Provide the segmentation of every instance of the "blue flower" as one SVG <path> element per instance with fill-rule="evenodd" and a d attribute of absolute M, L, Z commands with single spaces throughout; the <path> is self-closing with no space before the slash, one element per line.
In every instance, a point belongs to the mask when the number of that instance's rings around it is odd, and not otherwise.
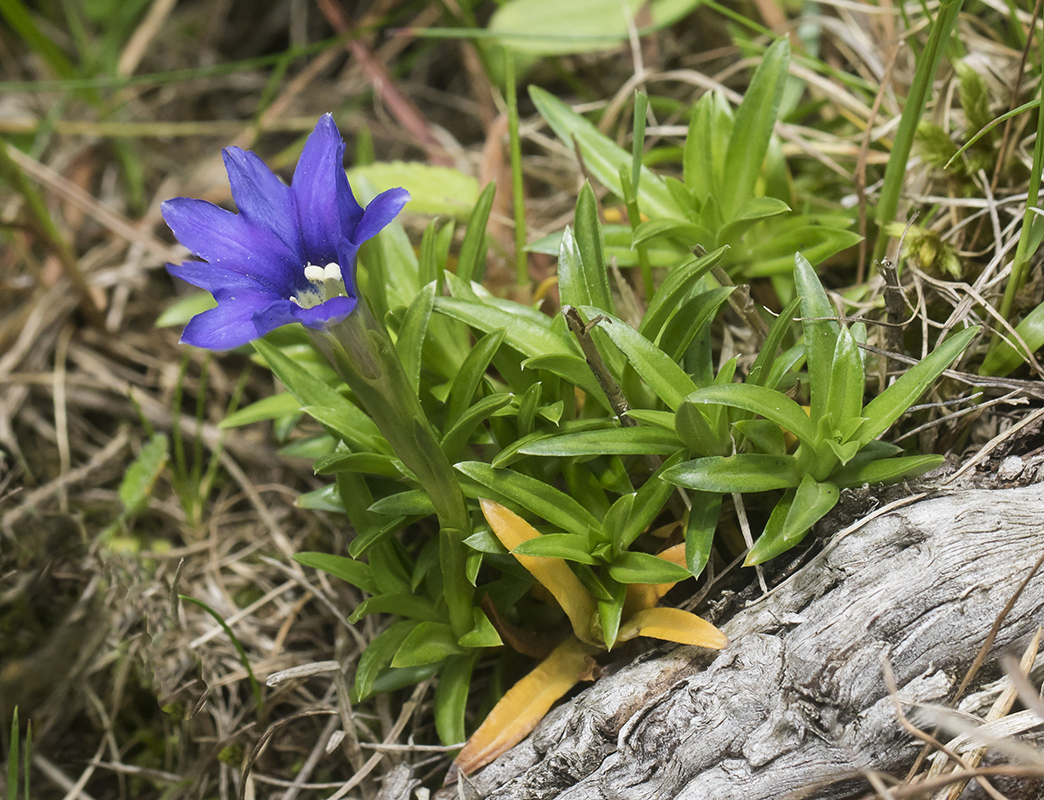
<path fill-rule="evenodd" d="M 305 144 L 290 187 L 281 181 L 254 153 L 230 146 L 222 153 L 238 215 L 199 199 L 175 198 L 162 203 L 162 215 L 179 241 L 203 261 L 188 261 L 180 265 L 166 265 L 172 275 L 211 293 L 219 305 L 194 317 L 185 328 L 181 342 L 213 350 L 226 350 L 242 345 L 288 323 L 298 322 L 312 329 L 324 330 L 351 314 L 358 302 L 355 267 L 358 248 L 393 220 L 410 197 L 404 189 L 391 189 L 379 195 L 364 209 L 355 201 L 343 167 L 344 143 L 330 114 L 322 116 Z"/>

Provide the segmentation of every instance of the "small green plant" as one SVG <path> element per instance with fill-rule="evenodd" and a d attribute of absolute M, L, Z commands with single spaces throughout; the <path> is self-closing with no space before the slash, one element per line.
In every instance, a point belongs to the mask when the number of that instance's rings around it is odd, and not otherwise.
<path fill-rule="evenodd" d="M 790 214 L 793 201 L 785 164 L 772 144 L 787 80 L 790 57 L 789 42 L 783 38 L 768 48 L 738 108 L 734 112 L 720 90 L 705 93 L 695 106 L 683 149 L 683 180 L 656 174 L 640 164 L 644 116 L 635 131 L 635 151 L 629 155 L 586 120 L 548 93 L 532 86 L 529 92 L 540 113 L 567 147 L 579 149 L 588 172 L 628 205 L 630 226 L 606 226 L 605 235 L 609 253 L 622 267 L 645 262 L 654 267 L 674 265 L 696 246 L 712 251 L 726 245 L 729 249 L 721 262 L 728 272 L 748 278 L 773 277 L 782 296 L 792 296 L 786 285 L 795 249 L 816 264 L 857 243 L 860 237 L 848 229 L 852 219 L 838 213 Z M 559 240 L 557 236 L 531 245 L 532 249 L 550 253 Z"/>
<path fill-rule="evenodd" d="M 798 254 L 795 259 L 795 281 L 800 299 L 809 397 L 808 414 L 799 404 L 776 389 L 750 382 L 713 386 L 693 392 L 685 399 L 694 420 L 697 408 L 723 406 L 749 412 L 757 418 L 734 421 L 738 454 L 697 459 L 670 468 L 663 479 L 702 492 L 765 492 L 784 489 L 760 537 L 747 554 L 745 565 L 759 564 L 795 546 L 838 501 L 840 488 L 891 482 L 922 473 L 940 464 L 943 456 L 928 455 L 900 456 L 901 448 L 878 440 L 965 349 L 979 328 L 967 328 L 941 344 L 876 397 L 864 406 L 865 368 L 857 337 L 863 334 L 859 328 L 854 332 L 836 320 L 836 313 L 808 261 Z M 799 442 L 795 453 L 788 453 L 783 432 L 790 432 Z M 678 427 L 689 424 L 679 415 Z"/>
<path fill-rule="evenodd" d="M 302 497 L 299 505 L 348 515 L 355 532 L 346 554 L 300 553 L 296 560 L 344 579 L 368 595 L 349 619 L 380 613 L 398 617 L 365 650 L 356 669 L 354 700 L 439 676 L 434 713 L 439 736 L 449 745 L 466 739 L 466 703 L 480 655 L 507 646 L 545 660 L 526 687 L 547 677 L 559 695 L 588 673 L 588 660 L 639 634 L 719 648 L 725 639 L 705 621 L 656 606 L 666 587 L 700 574 L 712 556 L 723 494 L 783 491 L 747 563 L 759 563 L 793 546 L 836 501 L 840 487 L 901 479 L 938 463 L 937 456 L 907 456 L 877 439 L 963 350 L 975 331 L 962 331 L 864 406 L 864 364 L 855 333 L 840 323 L 809 261 L 798 253 L 792 281 L 798 296 L 768 328 L 761 353 L 744 376 L 735 357 L 715 365 L 715 323 L 734 290 L 714 278 L 732 250 L 720 237 L 730 225 L 740 239 L 752 207 L 780 209 L 774 201 L 752 197 L 761 161 L 745 170 L 741 188 L 703 204 L 722 211 L 712 253 L 675 259 L 638 309 L 610 290 L 608 245 L 592 188 L 585 186 L 558 244 L 558 281 L 563 313 L 551 317 L 536 307 L 497 297 L 481 285 L 491 191 L 482 192 L 465 233 L 456 272 L 449 271 L 447 228 L 428 227 L 417 255 L 395 217 L 409 196 L 399 188 L 376 194 L 360 175 L 352 193 L 340 164 L 344 145 L 328 115 L 307 140 L 292 184 L 283 184 L 253 155 L 231 147 L 225 154 L 238 215 L 186 197 L 164 203 L 163 214 L 179 239 L 207 261 L 169 267 L 172 273 L 211 291 L 218 303 L 189 321 L 182 340 L 213 350 L 250 343 L 288 391 L 229 416 L 226 426 L 268 418 L 288 432 L 304 412 L 320 427 L 307 444 L 330 485 Z M 550 689 L 516 715 L 520 692 L 509 693 L 459 762 L 467 770 L 485 762 L 532 726 L 554 698 Z M 646 173 L 634 150 L 607 155 L 628 205 L 665 210 L 693 194 Z M 776 116 L 747 107 L 737 115 L 735 138 L 750 113 L 765 148 Z M 783 79 L 787 48 L 779 44 L 759 81 Z M 807 384 L 811 418 L 784 391 Z M 604 142 L 586 137 L 586 120 L 564 117 L 598 154 Z M 537 583 L 558 599 L 546 603 Z M 792 317 L 800 305 L 800 338 Z M 706 110 L 725 114 L 712 98 Z M 791 453 L 787 433 L 799 442 Z"/>

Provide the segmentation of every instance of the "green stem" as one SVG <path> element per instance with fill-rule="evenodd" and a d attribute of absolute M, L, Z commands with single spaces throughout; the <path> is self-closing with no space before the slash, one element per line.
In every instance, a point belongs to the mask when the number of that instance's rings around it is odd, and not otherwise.
<path fill-rule="evenodd" d="M 932 26 L 926 46 L 918 62 L 913 81 L 904 108 L 886 169 L 876 214 L 877 236 L 874 252 L 875 261 L 884 258 L 889 239 L 884 230 L 895 218 L 909 158 L 918 125 L 926 103 L 930 95 L 931 86 L 953 27 L 963 4 L 963 0 L 943 0 Z"/>
<path fill-rule="evenodd" d="M 472 609 L 473 588 L 466 578 L 464 538 L 470 533 L 470 518 L 464 497 L 452 466 L 442 449 L 389 337 L 360 297 L 358 307 L 343 321 L 332 327 L 329 332 L 310 332 L 311 339 L 351 390 L 387 440 L 397 456 L 414 475 L 431 500 L 440 524 L 440 559 L 451 626 L 458 637 L 468 632 L 473 626 Z"/>
<path fill-rule="evenodd" d="M 525 203 L 522 168 L 516 81 L 513 56 L 510 49 L 504 48 L 506 99 L 508 122 L 510 158 L 512 174 L 512 184 L 516 270 L 516 283 L 521 286 L 529 284 L 528 258 L 525 250 L 527 237 L 526 232 Z"/>
<path fill-rule="evenodd" d="M 1041 223 L 1036 212 L 1039 198 L 1041 171 L 1044 167 L 1044 101 L 1038 105 L 1038 116 L 1037 133 L 1023 221 L 1009 279 L 1006 285 L 1000 308 L 1001 316 L 1010 321 L 1015 298 L 1026 281 L 1030 259 L 1039 243 L 1033 243 L 1032 229 Z M 1039 44 L 1042 57 L 1044 57 L 1044 35 L 1041 35 Z M 1000 336 L 994 336 L 993 348 L 1000 342 Z M 1040 90 L 1044 99 L 1044 82 Z"/>

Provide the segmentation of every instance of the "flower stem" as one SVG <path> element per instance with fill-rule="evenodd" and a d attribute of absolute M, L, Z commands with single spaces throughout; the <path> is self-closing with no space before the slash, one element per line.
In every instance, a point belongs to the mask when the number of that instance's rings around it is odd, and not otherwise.
<path fill-rule="evenodd" d="M 451 626 L 458 637 L 470 631 L 473 625 L 472 608 L 473 588 L 466 578 L 464 538 L 470 533 L 470 516 L 457 478 L 422 407 L 416 391 L 411 385 L 391 340 L 360 297 L 358 306 L 348 317 L 325 332 L 309 331 L 312 341 L 352 391 L 363 408 L 375 422 L 397 456 L 414 475 L 431 500 L 440 524 L 440 559 Z"/>

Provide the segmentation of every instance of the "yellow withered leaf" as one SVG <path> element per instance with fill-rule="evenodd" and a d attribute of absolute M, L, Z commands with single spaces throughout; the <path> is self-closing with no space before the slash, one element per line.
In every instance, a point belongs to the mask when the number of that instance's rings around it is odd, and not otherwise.
<path fill-rule="evenodd" d="M 683 644 L 700 646 L 712 649 L 721 649 L 729 643 L 728 638 L 711 623 L 689 612 L 677 608 L 655 607 L 636 612 L 622 623 L 617 639 L 624 641 L 640 636 L 655 638 Z"/>
<path fill-rule="evenodd" d="M 591 679 L 593 663 L 591 656 L 597 649 L 570 637 L 561 644 L 531 672 L 512 687 L 496 705 L 479 728 L 470 738 L 455 760 L 454 765 L 465 775 L 487 764 L 528 735 L 556 701 L 560 698 L 580 680 Z"/>
<path fill-rule="evenodd" d="M 582 641 L 597 645 L 598 639 L 593 632 L 593 624 L 598 615 L 595 601 L 563 559 L 531 556 L 511 553 L 522 566 L 553 595 L 569 619 L 575 635 Z M 493 532 L 501 543 L 511 552 L 524 542 L 542 535 L 536 529 L 512 511 L 492 500 L 480 499 L 480 507 Z"/>

